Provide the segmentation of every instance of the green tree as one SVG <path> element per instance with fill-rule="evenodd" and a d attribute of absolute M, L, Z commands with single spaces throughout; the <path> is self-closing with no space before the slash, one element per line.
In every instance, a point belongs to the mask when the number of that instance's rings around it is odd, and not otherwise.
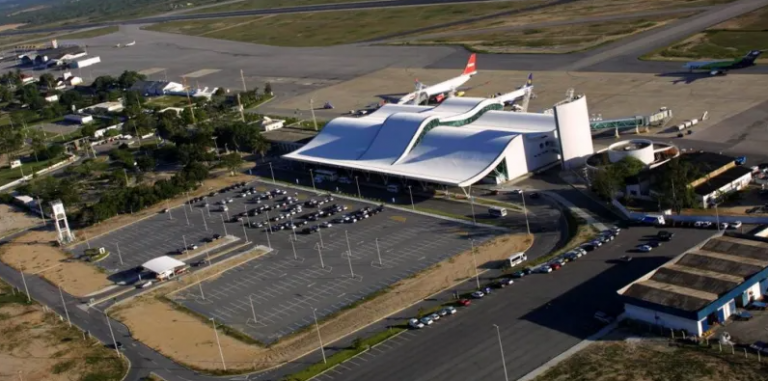
<path fill-rule="evenodd" d="M 697 205 L 696 195 L 693 188 L 688 185 L 701 176 L 694 166 L 690 163 L 683 161 L 678 157 L 671 160 L 665 165 L 656 179 L 653 190 L 658 194 L 660 204 L 666 207 L 671 207 L 678 215 L 685 208 L 690 208 Z"/>
<path fill-rule="evenodd" d="M 617 175 L 617 173 L 612 167 L 608 166 L 600 169 L 593 177 L 592 182 L 592 189 L 602 200 L 610 200 L 616 193 L 620 189 L 621 181 Z"/>
<path fill-rule="evenodd" d="M 240 166 L 243 162 L 242 157 L 237 153 L 230 153 L 232 154 L 225 155 L 221 157 L 222 164 L 231 172 L 229 173 L 234 173 Z"/>
<path fill-rule="evenodd" d="M 54 87 L 55 80 L 54 76 L 50 73 L 43 73 L 39 78 L 39 82 L 44 85 L 50 90 Z"/>
<path fill-rule="evenodd" d="M 154 158 L 150 156 L 142 155 L 143 156 L 139 156 L 136 160 L 137 165 L 141 171 L 145 172 L 149 172 L 153 170 L 155 167 L 156 163 Z"/>
<path fill-rule="evenodd" d="M 264 89 L 264 93 L 271 96 L 273 94 L 272 92 L 272 88 L 270 83 L 268 81 L 265 85 Z"/>
<path fill-rule="evenodd" d="M 14 100 L 15 99 L 14 94 L 7 86 L 0 86 L 0 101 L 5 102 L 10 102 Z"/>
<path fill-rule="evenodd" d="M 120 88 L 127 89 L 134 85 L 136 82 L 146 80 L 146 75 L 140 74 L 134 71 L 125 71 L 118 77 L 118 81 Z"/>
<path fill-rule="evenodd" d="M 191 125 L 195 124 L 196 121 L 193 114 L 191 109 L 189 108 L 184 108 L 182 112 L 181 113 L 181 119 L 183 124 L 188 126 Z"/>
<path fill-rule="evenodd" d="M 81 126 L 80 132 L 83 137 L 86 137 L 93 138 L 97 129 L 95 125 L 91 124 L 85 124 L 82 128 Z"/>
<path fill-rule="evenodd" d="M 126 149 L 117 148 L 110 151 L 109 154 L 111 159 L 122 164 L 126 168 L 134 168 L 134 164 L 135 160 L 133 154 L 130 150 Z"/>

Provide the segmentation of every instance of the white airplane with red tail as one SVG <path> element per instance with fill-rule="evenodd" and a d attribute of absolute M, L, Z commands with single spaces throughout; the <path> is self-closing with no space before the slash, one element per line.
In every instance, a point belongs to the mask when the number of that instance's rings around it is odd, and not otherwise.
<path fill-rule="evenodd" d="M 459 76 L 431 86 L 427 86 L 416 80 L 416 91 L 407 94 L 398 100 L 397 104 L 418 104 L 424 98 L 428 99 L 435 97 L 444 98 L 445 94 L 453 93 L 458 88 L 465 83 L 474 75 L 477 73 L 476 66 L 476 54 L 473 53 L 470 57 L 468 62 L 462 74 Z"/>

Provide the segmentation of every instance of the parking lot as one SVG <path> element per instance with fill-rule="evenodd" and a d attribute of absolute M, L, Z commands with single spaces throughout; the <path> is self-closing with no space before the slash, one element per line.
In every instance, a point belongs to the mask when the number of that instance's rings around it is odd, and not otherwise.
<path fill-rule="evenodd" d="M 103 247 L 115 254 L 119 245 L 122 265 L 117 255 L 111 255 L 97 264 L 108 270 L 126 270 L 160 255 L 176 255 L 179 250 L 193 243 L 200 245 L 215 234 L 236 236 L 275 249 L 272 253 L 227 272 L 214 280 L 203 282 L 201 287 L 194 287 L 173 296 L 178 303 L 240 330 L 265 343 L 270 343 L 312 322 L 312 308 L 320 319 L 368 295 L 439 262 L 481 243 L 497 234 L 498 230 L 387 208 L 378 214 L 374 212 L 377 206 L 346 199 L 335 199 L 314 207 L 303 205 L 308 199 L 323 200 L 328 196 L 282 187 L 286 192 L 258 202 L 255 199 L 276 188 L 270 184 L 255 182 L 207 198 L 157 215 L 90 241 L 91 247 Z M 282 204 L 285 197 L 297 197 L 303 211 L 287 216 L 290 204 L 255 214 L 260 206 Z M 331 215 L 320 216 L 293 230 L 287 225 L 298 225 L 310 215 L 322 210 L 329 210 L 334 204 L 344 210 Z M 341 221 L 346 216 L 367 207 L 371 209 L 367 216 L 354 223 Z M 256 193 L 243 197 L 237 195 L 252 187 Z M 82 244 L 71 250 L 77 254 L 86 249 L 87 245 Z M 223 212 L 221 201 L 231 199 Z M 286 215 L 282 219 L 270 222 L 279 214 Z M 283 225 L 285 230 L 275 230 L 275 225 Z M 328 222 L 329 227 L 319 227 Z"/>

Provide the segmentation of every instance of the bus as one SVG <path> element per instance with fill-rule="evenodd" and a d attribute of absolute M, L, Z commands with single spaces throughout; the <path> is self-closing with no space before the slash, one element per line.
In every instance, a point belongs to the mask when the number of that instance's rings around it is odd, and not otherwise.
<path fill-rule="evenodd" d="M 316 182 L 331 181 L 337 181 L 338 179 L 338 175 L 336 171 L 323 169 L 318 169 L 314 171 L 314 177 Z"/>
<path fill-rule="evenodd" d="M 493 217 L 505 217 L 507 214 L 507 210 L 505 209 L 506 208 L 493 206 L 488 209 L 488 213 Z"/>
<path fill-rule="evenodd" d="M 524 252 L 520 252 L 510 256 L 508 259 L 507 267 L 513 267 L 527 260 L 528 259 L 525 253 Z"/>

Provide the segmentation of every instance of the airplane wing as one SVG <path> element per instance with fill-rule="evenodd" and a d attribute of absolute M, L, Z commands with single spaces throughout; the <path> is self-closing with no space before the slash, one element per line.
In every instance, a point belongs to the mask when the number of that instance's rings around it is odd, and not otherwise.
<path fill-rule="evenodd" d="M 712 61 L 699 61 L 687 62 L 684 66 L 685 68 L 694 69 L 706 69 L 720 66 L 724 66 L 732 63 L 734 60 L 714 60 Z"/>

